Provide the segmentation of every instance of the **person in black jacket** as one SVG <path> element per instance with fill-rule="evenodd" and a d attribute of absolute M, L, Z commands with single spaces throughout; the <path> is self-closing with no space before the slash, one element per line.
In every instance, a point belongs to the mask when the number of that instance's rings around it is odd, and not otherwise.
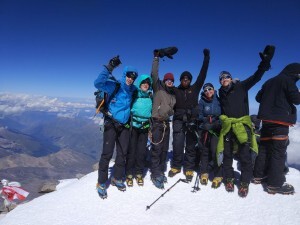
<path fill-rule="evenodd" d="M 256 72 L 245 80 L 233 83 L 231 74 L 226 71 L 222 71 L 219 76 L 221 87 L 219 90 L 219 94 L 222 114 L 221 118 L 222 126 L 221 135 L 226 127 L 222 124 L 230 124 L 229 131 L 230 132 L 224 133 L 224 139 L 219 138 L 218 149 L 220 143 L 224 143 L 222 156 L 223 156 L 223 170 L 225 181 L 225 188 L 227 192 L 234 192 L 234 171 L 232 166 L 233 160 L 233 148 L 236 142 L 238 146 L 238 150 L 241 166 L 241 173 L 239 191 L 238 193 L 240 197 L 246 197 L 249 189 L 249 184 L 253 175 L 252 158 L 253 154 L 250 148 L 256 145 L 256 151 L 257 149 L 257 145 L 254 139 L 253 143 L 253 133 L 251 121 L 249 114 L 248 92 L 256 83 L 260 81 L 264 73 L 270 69 L 270 62 L 273 56 L 276 47 L 267 45 L 263 53 L 260 53 L 261 61 Z M 241 133 L 234 133 L 234 128 L 238 127 L 243 133 L 243 137 L 247 137 L 242 141 L 240 137 Z M 218 159 L 220 164 L 221 159 Z"/>
<path fill-rule="evenodd" d="M 256 96 L 256 101 L 260 103 L 258 115 L 258 118 L 262 120 L 262 124 L 259 153 L 256 162 L 254 170 L 254 177 L 253 182 L 257 184 L 262 182 L 267 177 L 267 192 L 273 194 L 277 193 L 286 194 L 294 194 L 294 188 L 292 185 L 285 183 L 285 177 L 284 172 L 287 146 L 289 141 L 288 139 L 289 127 L 297 122 L 297 110 L 295 106 L 300 104 L 300 93 L 295 83 L 300 79 L 300 63 L 293 63 L 286 66 L 280 73 L 280 74 L 270 79 L 264 83 L 261 89 Z"/>
<path fill-rule="evenodd" d="M 201 88 L 205 81 L 209 63 L 210 57 L 210 52 L 207 48 L 203 50 L 204 56 L 202 67 L 195 83 L 191 86 L 192 77 L 191 73 L 187 71 L 183 72 L 180 77 L 180 85 L 176 88 L 174 90 L 176 98 L 176 103 L 174 108 L 173 125 L 173 156 L 171 162 L 171 169 L 168 174 L 169 177 L 172 177 L 181 172 L 181 168 L 183 165 L 185 174 L 187 181 L 191 181 L 192 180 L 195 167 L 196 155 L 196 146 L 198 141 L 196 135 L 197 127 L 196 122 L 198 118 L 199 114 L 198 103 L 198 99 Z M 184 146 L 185 148 L 185 155 L 184 152 Z"/>

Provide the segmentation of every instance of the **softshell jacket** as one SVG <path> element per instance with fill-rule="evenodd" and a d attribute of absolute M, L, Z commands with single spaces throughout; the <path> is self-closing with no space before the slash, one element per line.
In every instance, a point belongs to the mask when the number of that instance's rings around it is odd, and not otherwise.
<path fill-rule="evenodd" d="M 174 120 L 182 120 L 185 114 L 189 117 L 186 119 L 197 119 L 199 115 L 198 100 L 200 91 L 205 81 L 208 69 L 210 57 L 204 57 L 203 64 L 196 81 L 194 84 L 189 86 L 190 87 L 185 88 L 181 85 L 174 89 L 175 94 L 176 98 L 176 103 L 174 109 L 175 113 L 174 114 Z"/>
<path fill-rule="evenodd" d="M 128 86 L 126 83 L 126 74 L 128 71 L 137 72 L 135 68 L 128 66 L 124 68 L 122 78 L 118 82 L 120 83 L 120 87 L 118 91 L 108 105 L 108 114 L 115 120 L 122 124 L 126 124 L 130 117 L 130 109 L 132 98 L 133 93 L 137 88 L 133 85 Z M 112 75 L 105 65 L 103 69 L 100 73 L 98 77 L 94 82 L 94 86 L 98 89 L 108 93 L 109 97 L 114 91 L 116 86 L 116 80 L 112 79 Z"/>
<path fill-rule="evenodd" d="M 227 133 L 232 129 L 233 132 L 237 138 L 239 144 L 243 144 L 247 142 L 248 138 L 248 135 L 244 125 L 248 127 L 251 131 L 251 149 L 255 152 L 256 156 L 258 152 L 258 147 L 257 145 L 255 133 L 253 131 L 252 126 L 252 122 L 250 116 L 244 116 L 240 118 L 230 118 L 224 115 L 221 115 L 220 118 L 222 124 L 222 128 L 220 134 L 216 152 L 218 165 L 220 166 L 223 160 L 224 142 L 224 138 Z"/>
<path fill-rule="evenodd" d="M 297 119 L 297 110 L 295 106 L 300 104 L 300 93 L 295 83 L 299 80 L 298 74 L 300 74 L 300 63 L 295 63 L 289 65 L 280 72 L 280 74 L 270 79 L 264 83 L 261 90 L 257 93 L 256 97 L 256 101 L 260 103 L 258 115 L 258 118 L 264 120 L 268 120 L 276 122 L 284 122 L 288 125 L 295 124 Z"/>
<path fill-rule="evenodd" d="M 154 95 L 153 98 L 152 117 L 161 121 L 165 121 L 170 119 L 168 118 L 174 114 L 174 112 L 173 108 L 176 102 L 176 99 L 174 93 L 174 88 L 168 88 L 165 84 L 164 82 L 159 79 L 158 74 L 159 59 L 160 58 L 156 57 L 153 60 L 152 69 L 151 74 L 153 82 L 153 91 Z"/>
<path fill-rule="evenodd" d="M 222 114 L 228 115 L 226 116 L 230 117 L 239 118 L 249 114 L 248 92 L 256 83 L 260 81 L 265 71 L 265 70 L 258 69 L 254 74 L 245 80 L 240 82 L 232 83 L 228 90 L 222 87 L 219 90 L 220 104 L 221 102 Z"/>
<path fill-rule="evenodd" d="M 215 119 L 216 121 L 221 114 L 221 108 L 218 96 L 216 90 L 215 92 L 212 99 L 208 100 L 203 92 L 201 93 L 201 97 L 199 101 L 199 106 L 200 110 L 199 115 L 199 121 L 204 123 L 209 122 L 207 117 L 210 116 L 211 116 L 213 120 L 210 122 L 214 122 Z"/>
<path fill-rule="evenodd" d="M 144 74 L 139 76 L 135 83 L 135 85 L 137 89 L 135 93 L 131 110 L 132 118 L 132 126 L 136 128 L 140 128 L 144 126 L 144 124 L 148 122 L 148 120 L 151 116 L 152 107 L 151 88 L 152 84 L 152 80 L 150 76 L 146 74 Z M 149 79 L 151 83 L 147 92 L 141 91 L 140 86 L 142 81 L 147 80 L 145 79 Z"/>

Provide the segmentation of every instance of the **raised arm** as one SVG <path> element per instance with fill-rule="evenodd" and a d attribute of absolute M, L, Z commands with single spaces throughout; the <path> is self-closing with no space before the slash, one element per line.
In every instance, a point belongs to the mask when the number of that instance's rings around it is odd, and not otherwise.
<path fill-rule="evenodd" d="M 208 49 L 204 49 L 203 51 L 204 57 L 202 66 L 196 81 L 193 85 L 198 93 L 199 93 L 203 85 L 206 78 L 209 64 L 210 58 L 210 50 Z"/>
<path fill-rule="evenodd" d="M 159 57 L 155 56 L 153 59 L 151 73 L 151 77 L 153 82 L 152 86 L 153 90 L 153 92 L 155 92 L 159 89 L 158 88 L 160 82 L 158 74 L 159 61 Z"/>
<path fill-rule="evenodd" d="M 259 54 L 261 58 L 261 61 L 256 72 L 245 80 L 241 82 L 245 87 L 246 90 L 248 90 L 252 88 L 256 83 L 260 81 L 264 73 L 270 69 L 271 68 L 271 64 L 270 63 L 272 59 L 275 52 L 275 46 L 269 45 L 267 45 L 264 50 L 262 54 L 261 51 Z"/>

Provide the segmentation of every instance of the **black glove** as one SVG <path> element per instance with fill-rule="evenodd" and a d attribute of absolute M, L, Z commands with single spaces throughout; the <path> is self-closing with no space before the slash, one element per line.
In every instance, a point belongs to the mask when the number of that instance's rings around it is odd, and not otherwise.
<path fill-rule="evenodd" d="M 271 64 L 270 63 L 274 55 L 275 51 L 275 46 L 271 45 L 267 45 L 264 50 L 264 51 L 259 53 L 261 60 L 262 60 L 258 67 L 260 69 L 267 71 L 271 68 Z"/>
<path fill-rule="evenodd" d="M 191 131 L 196 131 L 197 129 L 197 122 L 195 121 L 196 122 L 192 122 L 186 123 L 186 128 Z"/>
<path fill-rule="evenodd" d="M 203 51 L 205 57 L 209 57 L 210 55 L 210 50 L 205 48 Z"/>
<path fill-rule="evenodd" d="M 121 63 L 120 58 L 119 60 L 119 55 L 117 55 L 117 56 L 111 59 L 110 58 L 109 65 L 113 68 L 114 68 L 118 67 Z"/>
<path fill-rule="evenodd" d="M 218 120 L 215 121 L 211 123 L 207 122 L 200 125 L 200 129 L 205 130 L 216 130 L 221 128 L 220 121 Z"/>
<path fill-rule="evenodd" d="M 173 55 L 177 53 L 178 50 L 177 47 L 166 47 L 168 48 L 156 49 L 154 51 L 154 57 L 158 57 L 163 58 L 165 56 L 171 59 L 173 59 Z"/>

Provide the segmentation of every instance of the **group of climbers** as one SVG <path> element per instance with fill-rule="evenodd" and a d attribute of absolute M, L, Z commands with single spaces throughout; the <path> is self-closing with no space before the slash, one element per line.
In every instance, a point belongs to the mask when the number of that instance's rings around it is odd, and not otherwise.
<path fill-rule="evenodd" d="M 121 80 L 116 81 L 111 72 L 121 64 L 119 57 L 115 57 L 105 66 L 94 83 L 95 87 L 113 96 L 107 103 L 106 109 L 102 111 L 104 118 L 103 149 L 99 163 L 97 190 L 100 198 L 106 198 L 108 182 L 122 191 L 126 190 L 125 180 L 128 187 L 133 187 L 135 178 L 138 185 L 143 186 L 144 182 L 145 161 L 147 153 L 147 141 L 151 143 L 150 157 L 151 161 L 150 165 L 151 179 L 156 188 L 163 189 L 168 179 L 165 174 L 167 158 L 169 148 L 170 128 L 171 122 L 173 130 L 173 148 L 171 160 L 171 168 L 167 176 L 173 177 L 183 171 L 188 183 L 192 180 L 196 171 L 200 178 L 200 183 L 205 186 L 212 177 L 212 188 L 219 188 L 223 181 L 227 192 L 234 192 L 234 186 L 238 184 L 238 196 L 247 197 L 250 182 L 256 183 L 267 182 L 266 191 L 272 193 L 293 194 L 294 190 L 293 186 L 285 183 L 284 168 L 288 138 L 289 126 L 296 122 L 296 109 L 294 104 L 300 104 L 300 94 L 295 83 L 300 79 L 300 63 L 289 64 L 279 75 L 267 81 L 257 95 L 256 99 L 260 104 L 258 119 L 262 121 L 260 145 L 257 145 L 257 138 L 249 112 L 248 92 L 254 85 L 260 81 L 264 73 L 270 69 L 275 47 L 269 45 L 260 53 L 261 61 L 255 73 L 242 81 L 233 79 L 229 71 L 222 71 L 219 76 L 220 87 L 217 92 L 212 83 L 205 83 L 210 59 L 210 52 L 208 48 L 203 50 L 204 57 L 201 69 L 195 83 L 191 84 L 193 77 L 189 71 L 184 71 L 180 76 L 180 86 L 174 87 L 174 73 L 168 72 L 164 76 L 162 81 L 159 77 L 159 59 L 165 57 L 172 58 L 178 49 L 174 47 L 154 50 L 151 75 L 146 74 L 138 75 L 136 68 L 129 66 L 125 67 Z M 236 156 L 239 162 L 241 174 L 238 183 L 234 175 L 233 160 Z M 109 164 L 115 148 L 117 153 L 110 180 L 108 170 Z M 121 84 L 116 93 L 114 93 L 117 83 Z"/>

